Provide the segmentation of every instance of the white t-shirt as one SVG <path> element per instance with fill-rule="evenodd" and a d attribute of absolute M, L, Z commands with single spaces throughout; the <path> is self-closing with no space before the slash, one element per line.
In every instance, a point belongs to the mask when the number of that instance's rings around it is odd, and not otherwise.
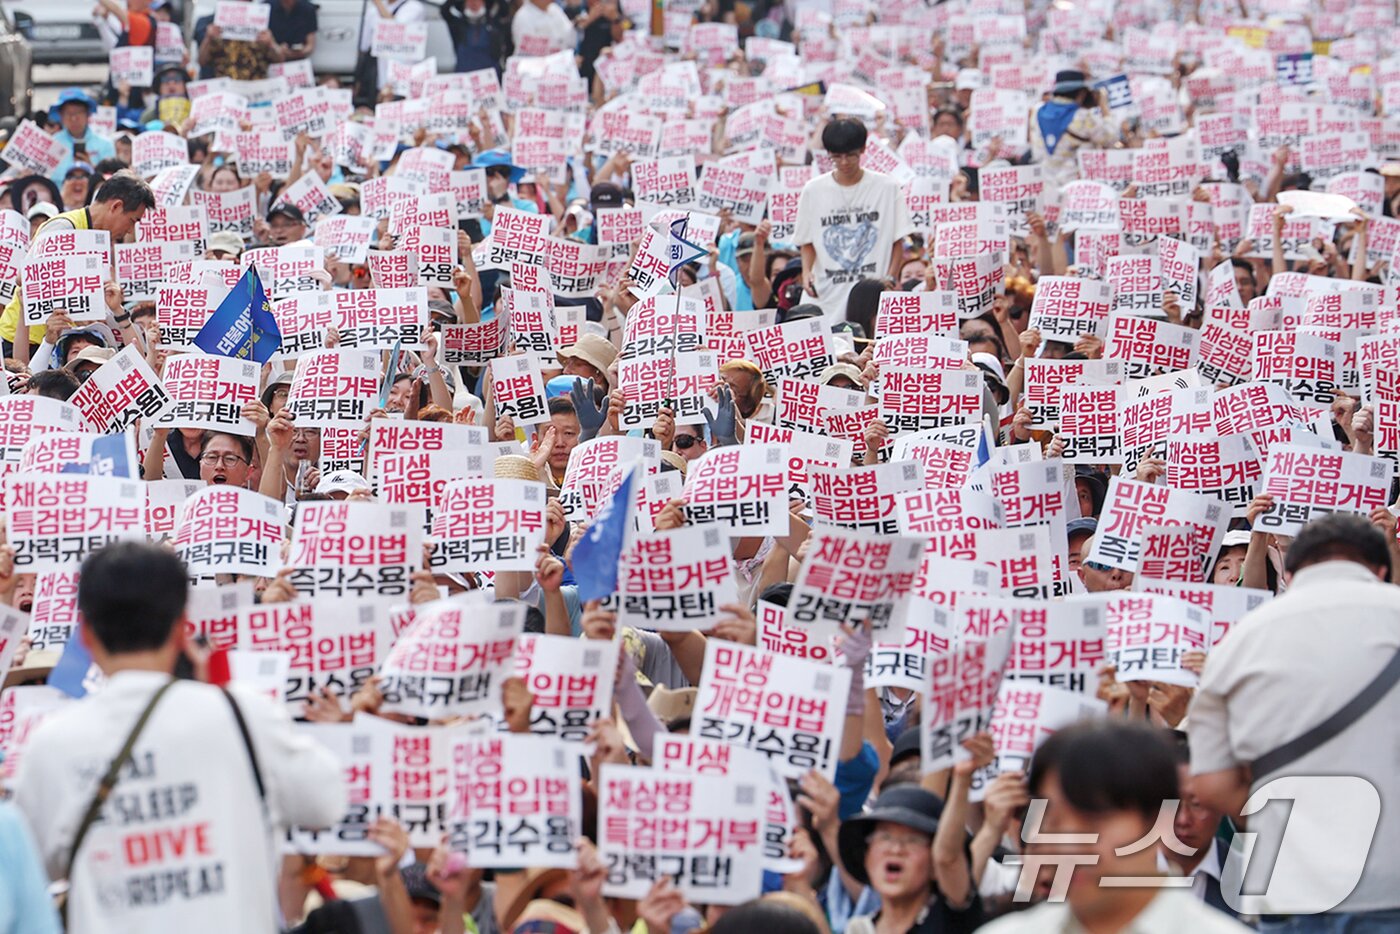
<path fill-rule="evenodd" d="M 167 690 L 147 723 L 98 820 L 89 829 L 75 865 L 69 898 L 69 934 L 145 934 L 156 931 L 196 931 L 200 934 L 270 934 L 278 929 L 277 882 L 279 829 L 287 825 L 328 826 L 342 816 L 347 802 L 341 766 L 331 752 L 293 730 L 288 715 L 248 688 L 231 686 L 252 738 L 267 794 L 267 811 L 277 832 L 270 829 L 232 708 L 217 687 L 183 680 Z M 61 879 L 78 827 L 100 781 L 147 702 L 168 676 L 157 672 L 125 671 L 114 674 L 103 689 L 49 716 L 33 736 L 15 781 L 15 800 L 27 818 L 50 876 Z"/>
<path fill-rule="evenodd" d="M 864 278 L 883 278 L 889 270 L 891 253 L 896 242 L 913 232 L 913 223 L 901 189 L 890 176 L 865 170 L 860 181 L 851 187 L 838 184 L 829 172 L 805 184 L 799 199 L 793 241 L 799 245 L 812 244 L 817 256 L 812 278 L 818 293 L 815 298 L 805 292 L 802 300 L 820 305 L 831 322 L 845 321 L 847 297 L 854 284 Z"/>
<path fill-rule="evenodd" d="M 576 43 L 576 33 L 572 23 L 559 5 L 551 1 L 543 10 L 530 0 L 526 0 L 512 18 L 512 35 L 516 54 L 526 56 L 543 56 L 574 47 Z"/>

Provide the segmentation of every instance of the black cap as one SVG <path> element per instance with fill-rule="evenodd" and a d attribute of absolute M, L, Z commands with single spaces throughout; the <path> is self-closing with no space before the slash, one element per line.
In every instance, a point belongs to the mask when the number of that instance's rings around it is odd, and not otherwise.
<path fill-rule="evenodd" d="M 274 216 L 281 215 L 287 217 L 297 223 L 303 224 L 307 223 L 305 217 L 301 209 L 294 204 L 287 202 L 279 202 L 269 209 L 266 219 L 270 222 Z"/>
<path fill-rule="evenodd" d="M 426 864 L 419 862 L 403 868 L 400 872 L 406 889 L 411 900 L 422 900 L 429 901 L 436 905 L 441 905 L 441 892 L 427 880 L 427 869 Z"/>
<path fill-rule="evenodd" d="M 919 727 L 910 727 L 899 734 L 893 745 L 889 761 L 891 767 L 898 761 L 910 755 L 921 756 L 921 732 Z"/>
<path fill-rule="evenodd" d="M 601 207 L 605 208 L 622 207 L 624 202 L 623 191 L 620 186 L 612 183 L 599 183 L 591 187 L 589 202 L 592 207 L 597 208 Z"/>

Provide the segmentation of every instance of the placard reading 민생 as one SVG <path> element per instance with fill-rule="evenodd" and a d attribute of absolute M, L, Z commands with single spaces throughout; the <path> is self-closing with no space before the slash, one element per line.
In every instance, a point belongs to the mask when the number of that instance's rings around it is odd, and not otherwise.
<path fill-rule="evenodd" d="M 660 631 L 685 631 L 708 628 L 720 617 L 720 606 L 739 602 L 737 587 L 731 568 L 731 547 L 722 529 L 714 525 L 687 527 L 633 537 L 623 552 L 619 569 L 617 595 L 608 602 L 617 604 L 618 623 Z"/>
<path fill-rule="evenodd" d="M 988 729 L 1010 652 L 1014 632 L 1009 628 L 984 639 L 964 639 L 950 651 L 929 660 L 928 673 L 922 692 L 923 722 L 921 729 L 922 769 L 926 773 L 949 767 L 971 756 L 961 743 L 977 733 Z"/>
<path fill-rule="evenodd" d="M 250 490 L 226 485 L 210 485 L 186 500 L 180 512 L 175 539 L 176 554 L 183 560 L 193 576 L 204 574 L 244 574 L 267 577 L 271 572 L 283 537 L 283 503 Z"/>
<path fill-rule="evenodd" d="M 1119 477 L 1112 478 L 1100 517 L 1098 529 L 1088 560 L 1130 572 L 1136 572 L 1143 528 L 1150 525 L 1184 525 L 1192 528 L 1197 549 L 1202 555 L 1214 555 L 1222 540 L 1231 514 L 1228 504 L 1209 496 Z"/>
<path fill-rule="evenodd" d="M 582 522 L 592 518 L 621 482 L 622 473 L 613 468 L 642 459 L 644 472 L 652 472 L 659 460 L 659 444 L 653 439 L 634 438 L 626 436 L 605 436 L 582 442 L 571 451 L 564 480 L 559 493 L 559 500 L 569 521 Z"/>
<path fill-rule="evenodd" d="M 15 549 L 14 568 L 19 573 L 39 573 L 76 567 L 89 554 L 117 540 L 145 538 L 145 495 L 139 480 L 106 476 L 74 475 L 15 474 L 7 479 L 5 497 L 8 542 Z"/>
<path fill-rule="evenodd" d="M 602 892 L 609 897 L 640 899 L 662 878 L 670 878 L 687 901 L 708 904 L 739 904 L 759 896 L 763 874 L 766 779 L 760 775 L 689 775 L 655 768 L 603 766 L 598 798 L 599 854 L 609 873 Z M 668 832 L 658 832 L 663 821 Z"/>
<path fill-rule="evenodd" d="M 491 603 L 478 593 L 467 593 L 415 607 L 414 623 L 398 637 L 379 672 L 385 712 L 436 719 L 476 714 L 499 718 L 501 707 L 501 681 L 513 673 L 515 641 L 523 629 L 525 606 L 520 603 Z"/>
<path fill-rule="evenodd" d="M 486 430 L 480 426 L 388 419 L 373 419 L 370 423 L 370 431 L 365 476 L 373 482 L 380 478 L 380 461 L 387 455 L 399 453 L 424 453 L 451 452 L 469 456 L 484 453 L 488 441 Z"/>
<path fill-rule="evenodd" d="M 745 645 L 710 638 L 707 643 L 703 669 L 692 720 L 692 735 L 725 742 L 764 753 L 780 776 L 799 779 L 807 770 L 815 768 L 829 779 L 835 772 L 851 674 L 849 669 L 783 655 Z"/>
<path fill-rule="evenodd" d="M 493 734 L 454 729 L 449 740 L 452 791 L 446 825 L 450 848 L 465 853 L 469 866 L 502 869 L 524 866 L 570 869 L 578 865 L 574 841 L 582 831 L 582 799 L 578 748 L 551 737 L 507 733 Z"/>
<path fill-rule="evenodd" d="M 538 735 L 556 736 L 569 743 L 582 743 L 597 720 L 611 714 L 619 643 L 554 635 L 522 633 L 515 644 L 514 676 L 523 679 L 534 698 L 531 708 L 530 731 Z"/>
<path fill-rule="evenodd" d="M 302 503 L 299 507 L 286 565 L 294 569 L 290 581 L 299 592 L 363 597 L 373 595 L 400 597 L 409 594 L 409 574 L 422 563 L 423 523 L 421 507 L 359 501 Z"/>
<path fill-rule="evenodd" d="M 245 607 L 239 611 L 237 649 L 249 651 L 289 652 L 291 661 L 282 697 L 287 704 L 299 704 L 326 688 L 338 697 L 347 698 L 373 675 L 390 647 L 392 634 L 386 605 L 380 601 L 317 598 L 313 600 Z"/>

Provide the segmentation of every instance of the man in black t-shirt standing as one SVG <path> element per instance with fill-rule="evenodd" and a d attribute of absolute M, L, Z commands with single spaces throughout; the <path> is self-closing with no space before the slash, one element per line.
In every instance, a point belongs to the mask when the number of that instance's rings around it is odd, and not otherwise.
<path fill-rule="evenodd" d="M 273 0 L 270 4 L 269 29 L 277 45 L 283 53 L 283 62 L 308 58 L 314 53 L 318 23 L 317 7 L 308 0 Z"/>

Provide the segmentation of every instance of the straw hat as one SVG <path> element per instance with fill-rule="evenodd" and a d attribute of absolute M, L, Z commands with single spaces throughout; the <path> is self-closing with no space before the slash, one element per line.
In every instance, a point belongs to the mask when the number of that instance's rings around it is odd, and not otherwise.
<path fill-rule="evenodd" d="M 657 685 L 648 697 L 647 704 L 651 711 L 664 723 L 669 724 L 692 716 L 698 691 L 695 687 L 671 689 L 663 685 Z"/>
<path fill-rule="evenodd" d="M 660 453 L 660 458 L 663 463 L 668 465 L 677 470 L 684 476 L 687 471 L 687 462 L 685 458 L 673 451 L 665 450 Z"/>
<path fill-rule="evenodd" d="M 493 467 L 493 477 L 499 479 L 514 479 L 540 482 L 539 472 L 534 463 L 527 457 L 523 455 L 504 455 L 496 458 Z"/>
<path fill-rule="evenodd" d="M 4 681 L 0 689 L 6 689 L 17 686 L 36 683 L 48 677 L 58 661 L 61 653 L 56 650 L 38 650 L 28 652 L 22 665 L 10 668 L 4 675 Z"/>

